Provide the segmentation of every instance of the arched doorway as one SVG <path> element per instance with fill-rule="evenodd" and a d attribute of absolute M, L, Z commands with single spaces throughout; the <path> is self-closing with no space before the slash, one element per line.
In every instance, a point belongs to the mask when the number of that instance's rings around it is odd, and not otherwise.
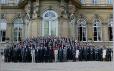
<path fill-rule="evenodd" d="M 48 10 L 43 13 L 42 27 L 42 36 L 58 36 L 58 16 L 56 12 L 52 10 Z"/>

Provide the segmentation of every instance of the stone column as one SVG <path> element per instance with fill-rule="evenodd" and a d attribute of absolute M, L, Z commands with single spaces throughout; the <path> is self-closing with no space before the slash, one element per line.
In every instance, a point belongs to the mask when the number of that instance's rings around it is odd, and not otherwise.
<path fill-rule="evenodd" d="M 38 32 L 37 27 L 37 19 L 33 20 L 33 22 L 31 24 L 31 29 L 32 27 L 31 33 L 32 38 L 33 37 L 37 37 L 37 30 Z"/>
<path fill-rule="evenodd" d="M 73 38 L 75 38 L 75 26 L 76 20 L 75 22 L 75 16 L 74 16 L 70 17 L 73 18 L 74 17 L 74 19 L 70 19 L 69 24 L 69 31 L 70 29 L 69 33 L 70 35 L 69 36 Z"/>
<path fill-rule="evenodd" d="M 62 23 L 62 27 L 63 33 L 62 31 L 62 36 L 67 37 L 69 36 L 68 31 L 69 33 L 69 28 L 68 23 L 69 25 L 68 20 L 69 19 L 63 19 L 65 20 L 61 20 L 64 21 Z"/>
<path fill-rule="evenodd" d="M 31 20 L 30 22 L 29 20 L 28 29 L 29 38 L 32 38 L 32 24 L 33 20 Z"/>
<path fill-rule="evenodd" d="M 26 16 L 25 19 L 25 38 L 29 38 L 29 24 L 30 26 L 29 22 L 30 22 L 27 18 Z"/>
<path fill-rule="evenodd" d="M 68 4 L 61 0 L 60 7 L 60 28 L 61 28 L 59 32 L 61 32 L 61 34 L 59 35 L 66 37 L 68 37 L 69 33 L 67 32 L 69 32 L 69 28 L 68 15 L 68 6 L 67 8 Z"/>
<path fill-rule="evenodd" d="M 61 36 L 62 34 L 62 20 L 59 16 L 58 21 L 58 36 Z"/>
<path fill-rule="evenodd" d="M 34 32 L 35 36 L 35 37 L 40 36 L 41 36 L 41 27 L 42 29 L 41 23 L 41 19 L 39 15 L 40 15 L 40 7 L 39 0 L 35 0 L 37 1 L 33 3 L 34 5 L 33 18 L 34 19 L 35 19 L 33 23 L 34 26 L 33 29 L 35 33 Z M 33 31 L 32 30 L 32 32 L 33 32 Z"/>
<path fill-rule="evenodd" d="M 40 17 L 38 17 L 37 22 L 37 36 L 42 36 L 42 18 Z"/>
<path fill-rule="evenodd" d="M 7 37 L 10 39 L 10 42 L 12 37 L 11 34 L 13 34 L 12 31 L 12 23 L 7 23 L 6 36 Z"/>
<path fill-rule="evenodd" d="M 93 37 L 94 37 L 93 34 L 94 36 L 93 32 L 94 28 L 93 30 L 93 24 L 89 22 L 88 21 L 87 30 L 87 40 L 92 41 L 90 40 L 94 40 Z"/>
<path fill-rule="evenodd" d="M 25 37 L 23 38 L 27 38 L 28 34 L 27 36 L 27 26 L 28 26 L 26 22 L 25 21 L 25 25 L 24 29 L 25 33 L 24 32 Z"/>
<path fill-rule="evenodd" d="M 108 27 L 107 23 L 103 23 L 102 26 L 102 30 L 101 28 L 102 34 L 102 41 L 108 41 L 109 39 L 108 31 Z"/>
<path fill-rule="evenodd" d="M 25 25 L 26 23 L 25 30 L 25 38 L 29 38 L 30 36 L 30 29 L 29 31 L 30 27 L 30 22 L 31 24 L 30 19 L 30 4 L 27 4 L 25 7 L 25 14 L 26 12 L 25 17 Z"/>
<path fill-rule="evenodd" d="M 73 38 L 75 38 L 75 29 L 76 17 L 75 18 L 76 9 L 74 5 L 70 2 L 69 1 L 68 9 L 69 7 L 68 11 L 69 9 L 69 33 L 70 35 L 69 36 Z"/>

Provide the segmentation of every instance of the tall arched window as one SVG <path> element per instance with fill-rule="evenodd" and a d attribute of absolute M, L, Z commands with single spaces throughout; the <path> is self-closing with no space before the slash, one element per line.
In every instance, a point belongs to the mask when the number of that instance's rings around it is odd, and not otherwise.
<path fill-rule="evenodd" d="M 2 18 L 1 20 L 0 18 L 0 42 L 4 42 L 6 37 L 6 33 L 7 23 L 6 19 Z"/>
<path fill-rule="evenodd" d="M 58 34 L 58 16 L 56 12 L 52 10 L 49 10 L 43 13 L 42 27 L 42 36 L 57 36 Z"/>
<path fill-rule="evenodd" d="M 101 41 L 101 21 L 99 19 L 95 19 L 94 22 L 93 26 L 94 32 L 94 41 Z"/>
<path fill-rule="evenodd" d="M 114 2 L 111 0 L 107 0 L 108 5 L 109 4 L 112 4 Z"/>
<path fill-rule="evenodd" d="M 86 41 L 87 39 L 87 27 L 86 20 L 82 18 L 83 19 L 80 19 L 77 21 L 78 25 L 78 40 L 81 41 Z"/>
<path fill-rule="evenodd" d="M 84 4 L 85 0 L 80 0 L 81 4 Z"/>
<path fill-rule="evenodd" d="M 17 42 L 22 40 L 23 27 L 24 22 L 23 21 L 21 18 L 17 18 L 14 22 L 14 41 L 18 41 Z"/>
<path fill-rule="evenodd" d="M 98 4 L 99 2 L 99 0 L 92 0 L 93 5 L 94 4 Z"/>
<path fill-rule="evenodd" d="M 113 19 L 109 19 L 108 26 L 108 31 L 109 37 L 109 41 L 112 41 L 113 39 L 113 33 L 112 29 L 113 25 Z"/>

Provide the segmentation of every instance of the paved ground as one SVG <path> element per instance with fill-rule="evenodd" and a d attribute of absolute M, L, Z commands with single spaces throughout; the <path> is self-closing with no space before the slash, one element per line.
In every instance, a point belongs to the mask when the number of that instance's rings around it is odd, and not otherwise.
<path fill-rule="evenodd" d="M 114 70 L 112 70 L 112 62 L 70 62 L 56 63 L 4 63 L 1 59 L 0 57 L 0 71 L 110 71 L 114 71 Z"/>
<path fill-rule="evenodd" d="M 63 63 L 1 63 L 1 69 L 0 67 L 1 70 L 0 71 L 113 71 L 112 68 L 112 66 L 110 62 L 67 62 Z"/>

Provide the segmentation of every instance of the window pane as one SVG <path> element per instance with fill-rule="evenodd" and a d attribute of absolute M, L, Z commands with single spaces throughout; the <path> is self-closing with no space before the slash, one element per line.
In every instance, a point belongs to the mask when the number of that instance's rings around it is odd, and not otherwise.
<path fill-rule="evenodd" d="M 100 42 L 101 38 L 101 32 L 98 32 L 98 39 Z"/>
<path fill-rule="evenodd" d="M 44 34 L 45 36 L 49 35 L 49 21 L 44 21 Z"/>
<path fill-rule="evenodd" d="M 45 28 L 44 31 L 44 35 L 47 36 L 49 35 L 49 29 Z"/>
<path fill-rule="evenodd" d="M 84 0 L 80 0 L 81 4 L 84 4 Z"/>
<path fill-rule="evenodd" d="M 83 27 L 83 41 L 86 41 L 86 27 Z"/>
<path fill-rule="evenodd" d="M 86 37 L 84 31 L 83 34 L 83 41 L 86 41 Z"/>
<path fill-rule="evenodd" d="M 6 35 L 6 31 L 2 31 L 4 30 L 0 31 L 0 42 L 4 42 L 5 40 Z"/>
<path fill-rule="evenodd" d="M 109 29 L 109 41 L 112 41 L 113 40 L 113 36 L 112 27 L 107 28 Z"/>
<path fill-rule="evenodd" d="M 78 36 L 80 41 L 82 41 L 83 32 L 82 31 L 82 27 L 79 27 L 79 31 L 78 29 L 79 33 L 78 34 L 80 35 Z"/>
<path fill-rule="evenodd" d="M 51 35 L 54 36 L 56 35 L 56 26 L 57 28 L 56 24 L 56 20 L 53 20 L 51 23 Z"/>
<path fill-rule="evenodd" d="M 18 41 L 22 41 L 21 40 L 22 35 L 21 30 L 18 35 Z"/>
<path fill-rule="evenodd" d="M 94 27 L 94 32 L 98 31 L 97 30 L 97 27 Z"/>
<path fill-rule="evenodd" d="M 1 34 L 1 30 L 0 32 L 0 43 L 1 41 L 2 35 Z"/>
<path fill-rule="evenodd" d="M 2 33 L 2 41 L 5 41 L 6 31 L 2 31 L 3 35 Z"/>
<path fill-rule="evenodd" d="M 44 28 L 49 28 L 49 21 L 45 21 L 44 26 Z"/>
<path fill-rule="evenodd" d="M 55 14 L 53 12 L 49 12 L 45 14 L 45 17 L 55 17 Z"/>
<path fill-rule="evenodd" d="M 95 35 L 94 37 L 94 41 L 97 41 L 97 37 Z"/>
<path fill-rule="evenodd" d="M 100 0 L 93 0 L 93 4 L 98 4 L 98 1 Z"/>
<path fill-rule="evenodd" d="M 112 0 L 108 0 L 108 4 L 112 4 Z"/>
<path fill-rule="evenodd" d="M 97 41 L 97 36 L 98 34 L 97 33 L 97 29 L 98 28 L 94 27 L 94 41 Z"/>
<path fill-rule="evenodd" d="M 17 41 L 17 37 L 14 37 L 14 41 Z"/>
<path fill-rule="evenodd" d="M 17 41 L 17 33 L 18 35 L 17 31 L 14 31 L 14 41 Z"/>

